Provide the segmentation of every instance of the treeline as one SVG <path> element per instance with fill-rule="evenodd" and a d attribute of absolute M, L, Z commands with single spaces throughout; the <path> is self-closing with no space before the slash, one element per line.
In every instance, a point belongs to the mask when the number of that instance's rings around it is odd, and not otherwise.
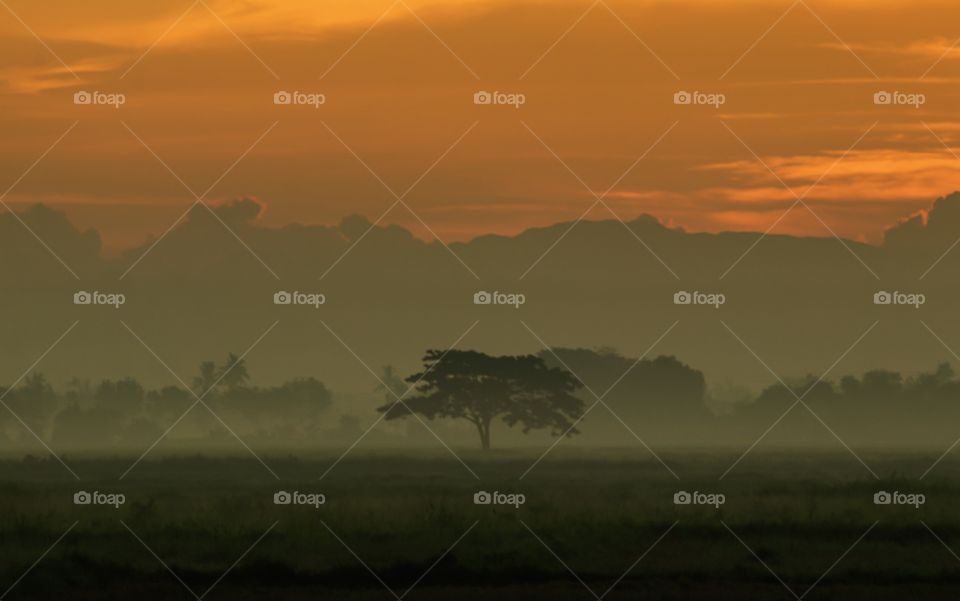
<path fill-rule="evenodd" d="M 960 437 L 960 382 L 950 364 L 944 362 L 931 371 L 905 376 L 898 372 L 884 369 L 870 370 L 858 376 L 848 375 L 835 380 L 819 380 L 811 375 L 791 381 L 771 385 L 761 391 L 754 402 L 742 406 L 725 420 L 732 423 L 734 433 L 743 433 L 746 427 L 772 423 L 801 397 L 806 407 L 798 404 L 791 412 L 790 419 L 771 433 L 771 441 L 787 443 L 807 443 L 819 440 L 835 441 L 837 437 L 851 444 L 873 445 L 949 443 Z M 821 420 L 833 429 L 836 437 L 823 427 Z"/>
<path fill-rule="evenodd" d="M 188 388 L 172 386 L 148 390 L 134 378 L 95 382 L 75 379 L 68 383 L 64 391 L 57 392 L 42 374 L 31 374 L 13 389 L 0 388 L 0 397 L 10 410 L 0 413 L 0 441 L 33 444 L 33 433 L 57 447 L 74 449 L 110 447 L 141 446 L 155 442 L 170 428 L 176 427 L 176 437 L 208 441 L 223 438 L 227 432 L 219 422 L 217 415 L 237 433 L 260 438 L 290 439 L 314 437 L 324 424 L 322 418 L 332 404 L 332 394 L 323 383 L 313 378 L 297 378 L 274 387 L 259 387 L 251 385 L 246 363 L 231 353 L 224 363 L 203 362 Z"/>
<path fill-rule="evenodd" d="M 204 361 L 188 384 L 149 390 L 132 378 L 96 382 L 75 379 L 59 392 L 40 374 L 31 374 L 11 389 L 0 388 L 0 398 L 10 411 L 0 411 L 0 443 L 7 448 L 35 443 L 31 431 L 58 449 L 144 448 L 171 431 L 171 437 L 201 445 L 231 438 L 226 426 L 245 439 L 303 446 L 349 445 L 377 418 L 372 409 L 377 408 L 388 422 L 403 419 L 406 427 L 381 426 L 367 438 L 368 444 L 433 446 L 437 440 L 413 418 L 422 420 L 445 440 L 458 445 L 478 444 L 482 449 L 543 443 L 543 436 L 532 440 L 527 434 L 541 432 L 553 436 L 576 437 L 586 445 L 630 445 L 638 437 L 651 444 L 685 446 L 751 443 L 762 435 L 767 444 L 836 444 L 837 437 L 850 445 L 935 444 L 960 437 L 960 381 L 950 365 L 942 364 L 932 371 L 909 376 L 883 369 L 829 380 L 808 376 L 769 386 L 755 394 L 741 392 L 738 399 L 718 399 L 716 390 L 709 390 L 703 373 L 668 355 L 638 361 L 608 349 L 567 349 L 522 356 L 492 356 L 470 350 L 428 351 L 419 370 L 402 379 L 390 366 L 383 369 L 380 386 L 335 404 L 331 391 L 315 377 L 298 378 L 270 387 L 252 385 L 246 362 L 231 353 L 223 363 Z"/>
<path fill-rule="evenodd" d="M 630 446 L 643 442 L 673 446 L 750 445 L 761 438 L 769 445 L 868 445 L 872 446 L 948 444 L 960 436 L 960 384 L 949 364 L 941 364 L 934 371 L 907 377 L 889 370 L 872 370 L 858 376 L 845 376 L 835 382 L 808 376 L 786 383 L 777 382 L 756 394 L 740 391 L 737 399 L 719 399 L 707 387 L 703 373 L 668 355 L 639 361 L 625 357 L 611 349 L 557 349 L 526 357 L 492 357 L 472 351 L 427 352 L 423 370 L 406 378 L 417 390 L 402 402 L 393 399 L 379 409 L 388 419 L 409 418 L 413 413 L 425 420 L 466 422 L 476 429 L 482 448 L 523 443 L 511 431 L 545 430 L 555 436 L 575 436 L 586 445 Z"/>

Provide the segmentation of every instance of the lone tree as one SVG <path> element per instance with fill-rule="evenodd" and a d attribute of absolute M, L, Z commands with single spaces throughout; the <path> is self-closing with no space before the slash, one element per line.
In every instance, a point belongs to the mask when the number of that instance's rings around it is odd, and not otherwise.
<path fill-rule="evenodd" d="M 407 417 L 413 412 L 429 418 L 459 418 L 474 423 L 484 450 L 490 449 L 491 425 L 495 418 L 500 418 L 511 427 L 520 423 L 525 434 L 534 429 L 550 428 L 552 436 L 571 435 L 579 433 L 573 426 L 584 413 L 584 402 L 572 394 L 582 386 L 575 377 L 565 370 L 548 367 L 541 358 L 532 355 L 495 357 L 474 351 L 452 350 L 448 351 L 428 350 L 424 358 L 424 370 L 408 377 L 406 381 L 416 385 L 416 394 L 401 400 L 395 400 L 377 409 L 388 419 Z"/>

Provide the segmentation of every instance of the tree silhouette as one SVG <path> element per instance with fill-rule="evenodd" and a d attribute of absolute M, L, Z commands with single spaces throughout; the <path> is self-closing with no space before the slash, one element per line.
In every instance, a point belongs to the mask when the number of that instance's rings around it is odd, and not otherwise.
<path fill-rule="evenodd" d="M 706 405 L 706 380 L 704 374 L 672 356 L 659 356 L 652 358 L 630 358 L 607 346 L 595 349 L 577 348 L 557 348 L 537 353 L 548 366 L 567 369 L 595 393 L 603 396 L 605 405 L 630 427 L 657 432 L 660 436 L 687 439 L 701 427 L 709 427 L 714 419 Z M 594 423 L 594 430 L 585 435 L 595 441 L 608 440 L 611 432 L 601 423 Z M 580 394 L 588 404 L 593 401 L 592 393 Z M 622 426 L 615 424 L 617 431 Z"/>
<path fill-rule="evenodd" d="M 199 375 L 194 377 L 192 383 L 197 395 L 202 396 L 213 390 L 211 390 L 217 383 L 219 375 L 215 362 L 209 361 L 205 361 L 200 364 L 200 370 Z"/>
<path fill-rule="evenodd" d="M 225 364 L 221 367 L 217 377 L 221 379 L 223 385 L 229 390 L 234 390 L 246 387 L 249 381 L 249 374 L 247 369 L 245 360 L 233 353 L 229 353 Z"/>
<path fill-rule="evenodd" d="M 24 378 L 20 386 L 6 393 L 5 404 L 13 414 L 17 416 L 13 424 L 19 423 L 14 430 L 18 439 L 26 439 L 29 433 L 25 432 L 24 427 L 41 438 L 45 438 L 48 432 L 51 421 L 56 412 L 58 403 L 58 396 L 45 376 L 39 373 L 33 373 Z"/>
<path fill-rule="evenodd" d="M 171 425 L 194 404 L 196 399 L 188 390 L 175 386 L 167 386 L 158 390 L 152 390 L 147 393 L 145 402 L 147 416 L 161 424 Z"/>
<path fill-rule="evenodd" d="M 574 423 L 584 414 L 584 403 L 573 395 L 581 385 L 568 371 L 549 367 L 537 356 L 492 356 L 474 351 L 448 351 L 428 350 L 423 360 L 424 370 L 408 377 L 406 381 L 416 385 L 416 395 L 402 401 L 391 401 L 378 409 L 388 419 L 402 418 L 416 412 L 430 419 L 443 418 L 465 419 L 476 426 L 483 450 L 489 450 L 491 442 L 491 426 L 494 419 L 501 418 L 508 426 L 521 425 L 525 434 L 534 429 L 549 428 L 553 436 L 577 434 Z"/>
<path fill-rule="evenodd" d="M 402 397 L 407 391 L 407 387 L 404 383 L 403 379 L 399 377 L 395 368 L 391 365 L 382 366 L 382 374 L 380 378 L 381 383 L 376 386 L 375 391 L 384 393 L 385 403 L 389 404 L 399 397 Z"/>
<path fill-rule="evenodd" d="M 217 412 L 228 419 L 235 417 L 242 424 L 246 424 L 262 436 L 281 436 L 287 439 L 306 436 L 319 429 L 324 412 L 332 402 L 332 394 L 323 383 L 312 377 L 289 380 L 279 386 L 264 388 L 249 386 L 229 388 L 217 397 Z"/>
<path fill-rule="evenodd" d="M 114 411 L 128 417 L 142 413 L 145 390 L 134 378 L 125 378 L 117 381 L 104 380 L 99 385 L 93 395 L 97 407 L 106 410 Z"/>

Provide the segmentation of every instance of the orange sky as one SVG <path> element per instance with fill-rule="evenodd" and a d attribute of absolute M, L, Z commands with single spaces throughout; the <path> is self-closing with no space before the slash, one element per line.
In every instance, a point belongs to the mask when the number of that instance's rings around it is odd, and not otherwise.
<path fill-rule="evenodd" d="M 4 200 L 13 207 L 41 201 L 65 209 L 78 224 L 102 231 L 109 252 L 164 232 L 194 199 L 187 187 L 213 203 L 247 195 L 265 203 L 264 224 L 333 223 L 354 212 L 376 220 L 401 196 L 418 218 L 399 205 L 384 218 L 428 236 L 427 226 L 446 241 L 578 219 L 600 196 L 624 220 L 645 212 L 690 230 L 750 229 L 810 235 L 839 235 L 876 242 L 886 226 L 929 205 L 935 197 L 960 188 L 954 145 L 960 133 L 960 50 L 952 47 L 959 35 L 960 7 L 954 2 L 776 1 L 554 2 L 339 0 L 151 1 L 2 0 L 0 12 L 0 193 L 17 182 Z M 121 108 L 73 105 L 75 91 L 123 93 L 127 102 Z M 479 89 L 525 94 L 524 106 L 476 106 L 472 97 Z M 326 104 L 319 107 L 273 105 L 278 90 L 325 94 Z M 926 95 L 922 107 L 874 105 L 872 96 L 882 90 Z M 679 90 L 725 94 L 720 108 L 673 104 Z M 75 126 L 25 178 L 17 179 L 76 122 Z M 800 206 L 778 221 L 800 195 L 817 216 Z M 600 204 L 586 218 L 610 218 Z"/>

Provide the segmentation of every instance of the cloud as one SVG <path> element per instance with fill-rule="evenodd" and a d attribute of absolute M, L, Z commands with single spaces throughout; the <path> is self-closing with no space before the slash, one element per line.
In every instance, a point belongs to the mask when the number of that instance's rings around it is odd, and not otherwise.
<path fill-rule="evenodd" d="M 260 201 L 250 198 L 243 198 L 230 201 L 225 203 L 212 205 L 211 207 L 216 214 L 228 225 L 234 226 L 241 225 L 251 225 L 263 212 L 265 207 Z"/>
<path fill-rule="evenodd" d="M 943 58 L 944 60 L 956 58 L 960 58 L 960 48 L 956 48 L 956 41 L 943 37 L 932 37 L 934 38 L 919 39 L 906 42 L 858 43 L 848 45 L 835 42 L 830 42 L 819 44 L 820 47 L 846 51 L 848 46 L 854 51 L 882 55 L 914 57 L 933 60 Z"/>
<path fill-rule="evenodd" d="M 938 198 L 930 210 L 924 210 L 906 219 L 887 230 L 884 240 L 885 245 L 896 248 L 908 249 L 929 246 L 946 249 L 948 245 L 960 238 L 960 192 L 955 192 L 950 195 Z"/>
<path fill-rule="evenodd" d="M 501 0 L 406 0 L 420 18 L 482 78 L 478 83 L 437 39 L 399 3 L 321 82 L 320 75 L 357 41 L 391 3 L 380 0 L 244 0 L 207 0 L 216 17 L 199 5 L 171 28 L 190 4 L 175 0 L 135 3 L 118 0 L 93 0 L 96 8 L 66 0 L 41 3 L 17 3 L 19 13 L 82 78 L 78 84 L 15 19 L 0 20 L 0 91 L 3 97 L 0 179 L 12 182 L 73 120 L 82 122 L 12 193 L 18 203 L 61 198 L 78 200 L 68 209 L 87 226 L 100 222 L 109 248 L 118 248 L 118 232 L 160 235 L 193 199 L 118 121 L 125 121 L 176 173 L 198 191 L 218 180 L 210 198 L 269 198 L 269 215 L 248 206 L 222 209 L 240 224 L 335 223 L 352 213 L 377 219 L 393 200 L 351 153 L 317 124 L 326 123 L 389 185 L 399 190 L 414 182 L 475 120 L 481 123 L 418 184 L 408 201 L 443 240 L 463 240 L 486 232 L 509 233 L 579 217 L 595 199 L 518 122 L 524 121 L 596 192 L 603 192 L 675 120 L 681 123 L 620 182 L 608 200 L 624 219 L 649 212 L 692 229 L 765 229 L 794 198 L 715 121 L 720 115 L 800 194 L 822 175 L 871 121 L 884 121 L 811 192 L 807 199 L 839 233 L 876 239 L 891 222 L 957 185 L 953 159 L 918 122 L 924 118 L 950 145 L 957 135 L 956 105 L 946 88 L 918 113 L 874 108 L 870 95 L 877 82 L 849 55 L 838 63 L 838 48 L 810 48 L 832 39 L 819 23 L 798 13 L 780 23 L 724 82 L 717 79 L 783 11 L 766 3 L 693 0 L 651 10 L 651 2 L 607 2 L 623 21 L 603 10 L 594 10 L 552 47 L 586 7 L 574 0 L 517 5 Z M 863 28 L 861 7 L 847 2 L 818 5 L 817 11 L 855 50 L 873 48 L 869 63 L 879 73 L 901 72 L 901 54 L 925 58 L 948 45 L 943 7 L 886 3 L 868 8 L 878 27 Z M 672 105 L 677 83 L 643 45 L 647 44 L 691 87 L 730 86 L 722 113 Z M 230 31 L 282 76 L 282 86 L 326 94 L 328 101 L 318 112 L 278 109 L 271 100 L 279 85 Z M 522 110 L 498 111 L 475 107 L 470 99 L 479 86 L 508 90 L 515 86 L 530 99 Z M 124 110 L 86 110 L 71 105 L 70 87 L 127 93 Z M 433 236 L 404 211 L 395 210 L 383 222 L 407 225 L 423 240 Z M 276 120 L 281 123 L 220 182 L 217 178 Z M 784 222 L 794 233 L 825 234 L 821 224 Z M 163 38 L 125 79 L 120 76 L 163 34 Z M 522 83 L 517 77 L 549 48 L 550 52 Z M 101 207 L 124 202 L 139 215 Z M 881 25 L 898 25 L 909 8 L 910 31 Z M 711 53 L 692 52 L 693 38 Z M 606 218 L 602 209 L 586 218 Z"/>
<path fill-rule="evenodd" d="M 764 157 L 764 163 L 797 194 L 812 199 L 842 199 L 849 202 L 872 200 L 928 199 L 937 195 L 939 191 L 953 187 L 957 181 L 958 161 L 945 150 L 933 151 L 915 151 L 896 149 L 869 149 L 871 150 L 833 151 L 816 154 Z M 775 176 L 755 159 L 705 164 L 702 169 L 727 175 L 737 186 L 711 188 L 709 192 L 735 202 L 750 203 L 769 197 L 793 198 L 793 194 L 782 187 L 777 188 Z"/>

